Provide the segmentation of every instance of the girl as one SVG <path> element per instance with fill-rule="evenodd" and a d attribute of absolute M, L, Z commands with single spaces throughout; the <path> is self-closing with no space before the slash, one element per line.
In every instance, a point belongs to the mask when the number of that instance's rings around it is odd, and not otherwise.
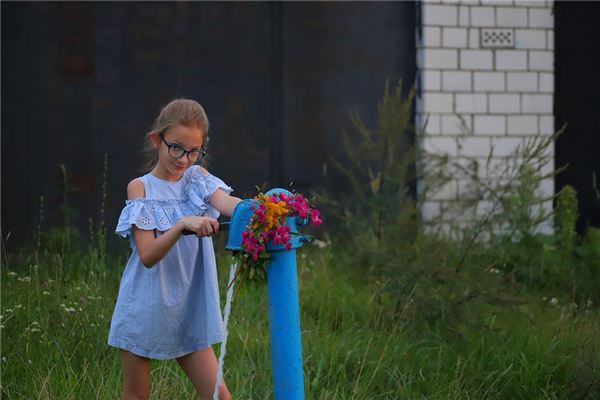
<path fill-rule="evenodd" d="M 120 349 L 123 374 L 123 399 L 148 399 L 150 391 L 150 359 L 176 359 L 189 378 L 202 399 L 211 399 L 217 377 L 217 361 L 211 345 L 222 341 L 222 319 L 220 310 L 215 258 L 211 235 L 219 233 L 219 224 L 216 219 L 221 213 L 229 217 L 241 199 L 228 195 L 233 190 L 222 181 L 198 165 L 205 154 L 203 149 L 208 139 L 208 119 L 202 107 L 193 100 L 179 99 L 171 102 L 162 109 L 148 137 L 152 156 L 150 172 L 131 181 L 127 188 L 127 200 L 121 214 L 115 232 L 124 237 L 130 236 L 132 252 L 122 278 L 109 333 L 108 344 Z M 219 389 L 219 399 L 232 398 L 224 382 Z M 184 230 L 194 231 L 197 235 L 181 236 Z"/>

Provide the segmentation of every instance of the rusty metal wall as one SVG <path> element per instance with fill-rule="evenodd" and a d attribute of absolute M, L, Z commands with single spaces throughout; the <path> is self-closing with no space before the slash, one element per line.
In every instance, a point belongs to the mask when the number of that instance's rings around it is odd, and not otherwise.
<path fill-rule="evenodd" d="M 414 30 L 415 8 L 412 2 L 351 3 L 188 2 L 99 2 L 77 3 L 2 2 L 2 234 L 12 231 L 7 247 L 13 250 L 31 238 L 39 221 L 40 195 L 45 197 L 43 228 L 61 224 L 62 184 L 61 163 L 69 173 L 69 207 L 74 211 L 73 224 L 86 234 L 90 218 L 99 219 L 104 155 L 108 157 L 106 223 L 111 233 L 122 207 L 127 182 L 142 174 L 140 153 L 144 137 L 160 107 L 175 97 L 191 97 L 204 105 L 211 123 L 210 169 L 233 186 L 239 196 L 254 194 L 254 185 L 281 186 L 292 181 L 299 192 L 324 184 L 337 191 L 335 175 L 324 178 L 321 171 L 331 155 L 341 156 L 338 137 L 342 126 L 349 126 L 348 111 L 361 111 L 368 123 L 375 123 L 377 101 L 381 97 L 385 80 L 413 82 L 415 70 Z"/>

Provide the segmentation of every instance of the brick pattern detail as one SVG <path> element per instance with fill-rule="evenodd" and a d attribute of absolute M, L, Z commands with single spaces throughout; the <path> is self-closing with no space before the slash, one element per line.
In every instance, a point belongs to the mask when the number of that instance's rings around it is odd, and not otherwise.
<path fill-rule="evenodd" d="M 417 123 L 423 126 L 427 122 L 422 144 L 427 151 L 446 154 L 459 160 L 463 157 L 476 157 L 480 163 L 485 163 L 492 148 L 495 161 L 502 162 L 530 137 L 553 134 L 554 50 L 554 22 L 552 1 L 538 0 L 523 1 L 463 0 L 425 0 L 419 4 L 422 18 L 417 37 L 417 62 L 419 74 L 419 95 L 417 99 Z M 433 218 L 449 203 L 464 194 L 465 183 L 455 179 L 429 196 L 422 210 L 425 220 Z M 512 32 L 512 48 L 486 48 L 482 42 L 490 29 Z M 539 192 L 549 194 L 555 193 L 552 179 L 543 182 Z M 543 207 L 551 207 L 550 202 Z"/>

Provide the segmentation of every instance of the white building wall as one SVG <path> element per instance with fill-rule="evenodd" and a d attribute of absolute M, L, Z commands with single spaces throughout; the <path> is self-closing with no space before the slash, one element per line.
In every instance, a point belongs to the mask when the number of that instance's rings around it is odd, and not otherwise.
<path fill-rule="evenodd" d="M 554 131 L 553 103 L 554 81 L 554 20 L 551 1 L 487 1 L 453 1 L 429 0 L 420 3 L 421 23 L 417 48 L 417 66 L 419 74 L 419 95 L 417 99 L 417 124 L 422 125 L 428 120 L 422 143 L 425 149 L 431 152 L 447 154 L 457 160 L 475 158 L 481 163 L 485 163 L 493 145 L 493 161 L 499 162 L 513 153 L 516 147 L 528 138 L 539 135 L 551 135 Z M 445 204 L 460 198 L 466 183 L 456 179 L 428 198 L 422 210 L 424 220 L 432 220 Z M 555 193 L 553 179 L 545 179 L 539 190 L 548 195 Z M 543 208 L 552 207 L 550 200 Z"/>

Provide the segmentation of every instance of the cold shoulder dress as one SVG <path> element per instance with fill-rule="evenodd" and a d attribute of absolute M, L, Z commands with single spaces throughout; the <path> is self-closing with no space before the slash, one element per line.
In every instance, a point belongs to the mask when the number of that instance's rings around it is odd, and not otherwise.
<path fill-rule="evenodd" d="M 198 238 L 194 235 L 182 236 L 160 262 L 150 268 L 145 267 L 141 262 L 132 233 L 132 225 L 145 230 L 154 230 L 157 237 L 172 227 L 184 216 L 207 215 L 216 218 L 220 215 L 209 203 L 210 196 L 219 188 L 229 193 L 233 190 L 221 180 L 210 174 L 204 175 L 198 166 L 191 166 L 179 181 L 171 182 L 160 179 L 149 173 L 139 178 L 144 184 L 146 198 L 127 200 L 121 214 L 115 232 L 123 237 L 129 236 L 132 253 L 125 268 L 121 281 L 109 333 L 108 344 L 140 356 L 155 359 L 170 359 L 179 357 L 207 347 L 222 340 L 223 330 L 214 249 L 211 237 Z"/>

